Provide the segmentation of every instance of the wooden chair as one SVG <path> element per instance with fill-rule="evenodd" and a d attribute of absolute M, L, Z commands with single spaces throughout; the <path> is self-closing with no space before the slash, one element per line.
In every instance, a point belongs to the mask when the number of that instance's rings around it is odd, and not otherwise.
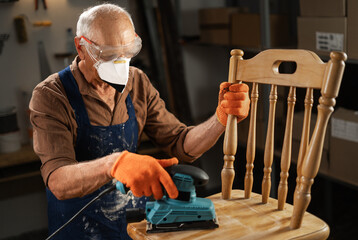
<path fill-rule="evenodd" d="M 345 65 L 346 53 L 332 52 L 328 63 L 324 63 L 314 52 L 303 50 L 267 50 L 248 60 L 243 60 L 243 50 L 232 50 L 229 71 L 229 82 L 247 82 L 252 83 L 251 94 L 250 124 L 247 142 L 246 156 L 247 160 L 244 184 L 244 190 L 231 190 L 235 173 L 233 165 L 237 149 L 238 140 L 237 131 L 237 122 L 234 116 L 229 115 L 224 140 L 224 166 L 221 173 L 222 179 L 222 192 L 209 197 L 214 203 L 219 223 L 219 228 L 212 230 L 204 230 L 149 234 L 145 234 L 145 222 L 129 224 L 128 231 L 132 239 L 297 239 L 326 239 L 329 235 L 329 227 L 325 222 L 306 211 L 311 198 L 311 187 L 319 169 L 327 124 L 332 112 L 339 89 Z M 270 86 L 268 121 L 264 154 L 264 175 L 262 181 L 262 195 L 252 193 L 253 181 L 253 173 L 256 145 L 256 120 L 259 95 L 258 88 L 259 84 Z M 284 86 L 289 87 L 287 102 L 287 113 L 285 130 L 281 154 L 281 167 L 280 182 L 278 188 L 278 200 L 269 197 L 271 186 L 271 169 L 274 156 L 274 140 L 275 116 L 277 97 L 277 86 Z M 288 190 L 288 175 L 291 159 L 292 131 L 294 110 L 296 98 L 296 88 L 307 88 L 304 103 L 304 120 L 297 166 L 297 175 L 293 206 L 285 203 Z M 313 89 L 320 89 L 321 94 L 317 108 L 317 118 L 313 134 L 309 136 L 310 119 L 313 102 Z M 279 65 L 285 62 L 296 62 L 296 71 L 291 74 L 283 74 L 279 72 Z"/>

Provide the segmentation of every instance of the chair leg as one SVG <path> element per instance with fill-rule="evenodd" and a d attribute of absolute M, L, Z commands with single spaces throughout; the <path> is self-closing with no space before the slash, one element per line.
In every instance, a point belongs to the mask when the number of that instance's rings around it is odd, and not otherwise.
<path fill-rule="evenodd" d="M 225 155 L 224 158 L 224 166 L 221 172 L 222 188 L 222 198 L 225 199 L 229 199 L 231 198 L 231 194 L 235 173 L 233 165 L 235 158 L 233 155 Z"/>
<path fill-rule="evenodd" d="M 234 167 L 233 163 L 234 163 L 236 151 L 237 151 L 237 121 L 235 116 L 229 115 L 228 118 L 225 135 L 224 140 L 224 148 L 223 146 L 224 154 L 224 165 L 221 173 L 222 187 L 222 199 L 230 199 L 233 182 L 235 174 Z"/>
<path fill-rule="evenodd" d="M 310 202 L 311 198 L 311 187 L 313 183 L 314 179 L 308 179 L 303 176 L 302 176 L 300 181 L 300 185 L 298 189 L 295 193 L 295 200 L 294 198 L 295 203 L 293 212 L 290 225 L 290 228 L 295 229 L 300 228 L 303 218 L 305 212 Z"/>

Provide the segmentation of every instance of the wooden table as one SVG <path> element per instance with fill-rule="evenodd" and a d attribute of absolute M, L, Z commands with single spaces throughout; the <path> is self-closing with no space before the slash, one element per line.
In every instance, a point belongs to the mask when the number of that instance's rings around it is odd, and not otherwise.
<path fill-rule="evenodd" d="M 214 204 L 219 223 L 219 228 L 211 230 L 194 230 L 178 232 L 156 233 L 146 234 L 146 221 L 129 224 L 127 229 L 130 236 L 135 240 L 139 239 L 152 240 L 162 239 L 173 240 L 192 240 L 223 239 L 227 240 L 232 239 L 271 239 L 275 240 L 282 239 L 291 239 L 295 236 L 301 236 L 294 239 L 310 239 L 313 235 L 316 237 L 327 238 L 329 234 L 329 228 L 327 224 L 318 218 L 311 214 L 306 212 L 301 228 L 294 230 L 289 229 L 290 220 L 293 206 L 286 204 L 283 211 L 277 211 L 277 200 L 270 198 L 268 204 L 262 204 L 260 195 L 252 193 L 252 199 L 244 199 L 244 192 L 240 190 L 233 190 L 232 195 L 232 200 L 223 200 L 220 193 L 214 195 L 210 197 Z M 314 233 L 311 232 L 315 229 L 320 229 Z"/>
<path fill-rule="evenodd" d="M 0 154 L 0 169 L 1 169 L 18 166 L 31 163 L 38 162 L 40 161 L 38 156 L 34 153 L 32 145 L 27 144 L 29 145 L 24 145 L 21 149 L 15 152 L 8 153 L 4 153 Z M 18 174 L 14 174 L 13 176 L 8 176 L 1 178 L 0 179 L 0 183 L 18 179 L 29 177 L 33 176 L 40 175 L 40 173 L 39 169 L 35 171 L 23 172 L 22 172 Z"/>

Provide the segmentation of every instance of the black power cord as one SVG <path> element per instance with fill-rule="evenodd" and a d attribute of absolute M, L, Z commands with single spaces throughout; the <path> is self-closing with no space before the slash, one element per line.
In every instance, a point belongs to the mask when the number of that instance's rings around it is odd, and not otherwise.
<path fill-rule="evenodd" d="M 47 240 L 51 239 L 53 237 L 60 231 L 65 227 L 77 217 L 87 208 L 94 202 L 100 198 L 104 195 L 116 189 L 116 185 L 114 185 L 106 189 L 100 193 L 94 198 L 89 202 L 81 209 L 72 217 L 64 224 L 60 227 L 47 238 L 45 239 Z"/>

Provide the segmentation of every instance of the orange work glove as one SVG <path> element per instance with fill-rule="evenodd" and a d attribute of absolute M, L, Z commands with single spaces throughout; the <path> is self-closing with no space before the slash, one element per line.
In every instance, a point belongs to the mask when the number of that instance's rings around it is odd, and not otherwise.
<path fill-rule="evenodd" d="M 111 175 L 131 189 L 134 196 L 139 197 L 144 195 L 150 197 L 152 194 L 157 201 L 163 197 L 162 185 L 165 188 L 170 198 L 178 198 L 178 191 L 176 186 L 168 173 L 164 168 L 179 163 L 177 158 L 159 160 L 147 155 L 141 155 L 133 153 L 127 151 L 123 151 L 114 164 L 111 170 Z"/>
<path fill-rule="evenodd" d="M 247 117 L 250 109 L 249 89 L 248 85 L 241 83 L 242 84 L 235 83 L 237 84 L 231 84 L 227 82 L 224 82 L 220 84 L 219 98 L 218 105 L 216 110 L 216 114 L 219 121 L 222 125 L 226 126 L 228 113 L 237 116 L 237 121 L 239 122 Z"/>

